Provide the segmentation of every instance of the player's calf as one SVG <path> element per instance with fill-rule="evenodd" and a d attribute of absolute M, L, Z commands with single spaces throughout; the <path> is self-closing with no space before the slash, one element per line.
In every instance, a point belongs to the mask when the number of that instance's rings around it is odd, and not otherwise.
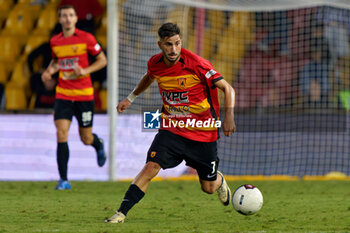
<path fill-rule="evenodd" d="M 218 188 L 218 185 L 216 181 L 205 181 L 201 180 L 200 183 L 201 181 L 201 187 L 202 191 L 208 194 L 212 194 L 216 192 Z M 220 179 L 220 183 L 219 187 L 221 184 L 221 176 Z"/>
<path fill-rule="evenodd" d="M 104 142 L 102 138 L 100 138 L 95 134 L 93 134 L 93 141 L 91 145 L 95 148 L 97 156 L 97 160 L 98 166 L 103 167 L 106 161 L 106 156 L 104 148 Z"/>

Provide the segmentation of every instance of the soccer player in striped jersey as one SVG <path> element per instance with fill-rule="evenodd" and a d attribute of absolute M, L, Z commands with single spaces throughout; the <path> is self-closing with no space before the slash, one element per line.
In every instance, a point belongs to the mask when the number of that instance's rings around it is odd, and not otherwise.
<path fill-rule="evenodd" d="M 54 122 L 56 127 L 57 141 L 57 161 L 60 178 L 56 189 L 61 190 L 70 189 L 71 187 L 67 177 L 67 171 L 69 155 L 69 149 L 67 141 L 69 129 L 73 116 L 75 116 L 79 124 L 79 132 L 81 140 L 85 145 L 91 145 L 95 148 L 97 155 L 97 164 L 102 167 L 105 163 L 106 157 L 104 150 L 103 140 L 96 135 L 92 133 L 92 129 L 94 112 L 94 99 L 93 86 L 91 81 L 90 74 L 101 69 L 106 66 L 107 62 L 105 54 L 93 35 L 89 33 L 76 28 L 77 18 L 76 10 L 70 5 L 64 5 L 59 8 L 58 12 L 59 22 L 62 27 L 62 32 L 52 37 L 50 43 L 52 54 L 52 61 L 42 75 L 43 82 L 51 80 L 53 74 L 59 71 L 58 84 L 56 88 L 56 98 L 54 106 Z M 89 65 L 88 54 L 95 56 L 95 61 Z"/>
<path fill-rule="evenodd" d="M 146 164 L 129 187 L 117 212 L 111 217 L 105 221 L 111 223 L 122 223 L 130 209 L 143 198 L 150 182 L 158 173 L 161 168 L 165 169 L 175 167 L 185 160 L 187 165 L 197 170 L 202 190 L 210 195 L 217 191 L 220 201 L 226 206 L 230 204 L 231 193 L 223 175 L 217 170 L 219 161 L 217 154 L 217 141 L 219 137 L 219 129 L 221 125 L 219 119 L 219 105 L 217 89 L 223 90 L 225 103 L 224 102 L 225 116 L 222 125 L 224 135 L 229 136 L 235 131 L 234 112 L 234 106 L 235 94 L 234 90 L 212 66 L 210 62 L 182 47 L 182 41 L 180 35 L 180 30 L 176 24 L 170 23 L 165 23 L 158 30 L 159 39 L 158 45 L 162 52 L 153 56 L 148 60 L 148 70 L 134 90 L 129 96 L 118 104 L 117 109 L 120 113 L 126 110 L 137 96 L 147 89 L 155 79 L 158 83 L 159 91 L 163 101 L 163 106 L 161 116 L 161 127 L 148 151 Z"/>

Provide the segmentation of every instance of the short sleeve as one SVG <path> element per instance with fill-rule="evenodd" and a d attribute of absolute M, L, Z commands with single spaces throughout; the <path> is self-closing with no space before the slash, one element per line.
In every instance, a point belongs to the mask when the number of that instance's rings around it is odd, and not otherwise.
<path fill-rule="evenodd" d="M 102 50 L 101 46 L 99 44 L 96 40 L 94 36 L 92 34 L 88 34 L 87 40 L 88 38 L 87 45 L 87 50 L 89 54 L 93 56 L 97 56 Z"/>
<path fill-rule="evenodd" d="M 207 85 L 212 89 L 216 87 L 214 84 L 218 81 L 224 78 L 222 76 L 219 72 L 217 72 L 209 61 L 204 60 L 204 61 L 200 63 L 197 67 L 199 74 L 202 79 L 206 81 Z"/>
<path fill-rule="evenodd" d="M 147 63 L 147 75 L 153 79 L 156 77 L 153 76 L 152 67 L 152 59 L 151 57 Z"/>

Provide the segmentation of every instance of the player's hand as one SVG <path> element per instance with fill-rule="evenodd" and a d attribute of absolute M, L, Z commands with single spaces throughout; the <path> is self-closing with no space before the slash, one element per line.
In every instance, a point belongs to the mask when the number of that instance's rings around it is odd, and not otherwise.
<path fill-rule="evenodd" d="M 229 136 L 233 134 L 236 130 L 236 126 L 234 120 L 234 118 L 232 117 L 225 117 L 223 124 L 223 132 L 225 136 Z"/>
<path fill-rule="evenodd" d="M 77 64 L 75 64 L 74 69 L 74 73 L 78 76 L 82 76 L 87 75 L 87 74 L 86 70 Z"/>
<path fill-rule="evenodd" d="M 131 102 L 127 99 L 125 99 L 120 102 L 119 103 L 117 106 L 117 111 L 120 113 L 124 112 L 131 104 Z"/>
<path fill-rule="evenodd" d="M 41 78 L 44 83 L 48 81 L 52 80 L 52 77 L 49 71 L 46 70 L 42 73 Z"/>

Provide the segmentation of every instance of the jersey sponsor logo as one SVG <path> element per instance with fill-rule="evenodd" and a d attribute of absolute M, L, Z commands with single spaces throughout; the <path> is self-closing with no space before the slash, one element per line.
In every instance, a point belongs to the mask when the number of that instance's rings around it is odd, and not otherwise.
<path fill-rule="evenodd" d="M 166 105 L 168 106 L 164 106 L 169 114 L 174 115 L 178 114 L 182 115 L 186 115 L 191 113 L 190 111 L 190 107 L 188 106 L 176 106 Z"/>
<path fill-rule="evenodd" d="M 169 92 L 163 91 L 162 93 L 162 97 L 164 101 L 168 103 L 173 105 L 176 104 L 187 103 L 189 102 L 188 91 L 182 92 Z"/>
<path fill-rule="evenodd" d="M 84 75 L 78 76 L 76 75 L 75 71 L 71 70 L 72 71 L 61 71 L 59 74 L 59 78 L 61 78 L 63 80 L 70 80 L 79 79 L 77 78 L 82 79 L 88 77 L 90 77 L 88 73 L 88 75 Z"/>
<path fill-rule="evenodd" d="M 210 105 L 207 99 L 205 99 L 201 102 L 193 104 L 179 105 L 171 105 L 165 104 L 163 105 L 167 112 L 171 115 L 176 115 L 176 114 L 180 115 L 195 114 L 200 114 L 210 109 Z"/>
<path fill-rule="evenodd" d="M 208 71 L 205 75 L 205 76 L 208 80 L 209 78 L 217 73 L 215 70 L 212 69 Z"/>
<path fill-rule="evenodd" d="M 62 79 L 65 80 L 73 80 L 78 78 L 78 77 L 75 73 L 74 71 L 70 71 L 64 72 L 63 70 L 62 75 Z"/>
<path fill-rule="evenodd" d="M 71 58 L 59 59 L 59 66 L 60 70 L 70 70 L 74 69 L 75 65 L 76 64 L 77 64 L 79 59 L 76 56 L 75 58 Z"/>

